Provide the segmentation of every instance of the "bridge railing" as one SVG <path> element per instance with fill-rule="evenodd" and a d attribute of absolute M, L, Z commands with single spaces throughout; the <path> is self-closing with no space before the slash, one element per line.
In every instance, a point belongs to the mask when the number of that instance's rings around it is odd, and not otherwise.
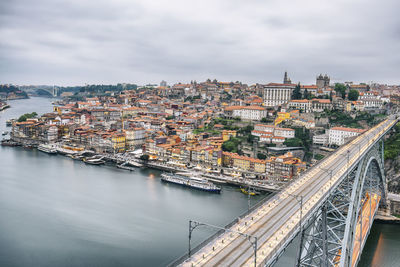
<path fill-rule="evenodd" d="M 271 193 L 263 198 L 247 210 L 232 221 L 223 227 L 226 229 L 228 229 L 238 222 L 243 218 L 264 204 L 270 199 Z M 191 250 L 191 254 L 193 255 L 194 254 L 200 250 L 206 245 L 226 232 L 225 230 L 221 229 L 216 232 L 212 235 L 200 243 Z M 177 259 L 167 265 L 169 267 L 176 266 L 182 263 L 189 258 L 187 251 L 186 253 Z"/>

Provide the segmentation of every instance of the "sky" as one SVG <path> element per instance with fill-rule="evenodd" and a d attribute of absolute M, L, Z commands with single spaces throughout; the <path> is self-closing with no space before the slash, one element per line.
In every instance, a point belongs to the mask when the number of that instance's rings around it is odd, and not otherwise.
<path fill-rule="evenodd" d="M 286 70 L 294 83 L 313 84 L 318 73 L 328 74 L 333 82 L 375 82 L 393 84 L 400 84 L 400 0 L 305 0 L 297 1 L 285 0 L 170 0 L 166 1 L 104 0 L 0 0 L 0 83 L 62 85 L 134 83 L 138 84 L 157 83 L 164 79 L 170 85 L 178 82 L 203 81 L 208 78 L 223 81 L 241 81 L 248 84 L 275 82 L 282 82 Z"/>

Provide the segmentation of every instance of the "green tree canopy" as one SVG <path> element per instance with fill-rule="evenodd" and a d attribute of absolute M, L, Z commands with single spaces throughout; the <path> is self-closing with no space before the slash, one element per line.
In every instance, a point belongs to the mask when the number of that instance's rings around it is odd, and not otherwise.
<path fill-rule="evenodd" d="M 27 113 L 22 115 L 18 118 L 18 122 L 22 122 L 27 120 L 28 119 L 36 117 L 38 114 L 35 112 L 31 112 L 33 113 Z"/>
<path fill-rule="evenodd" d="M 299 138 L 289 138 L 291 139 L 286 139 L 284 143 L 287 147 L 303 147 L 303 143 L 301 139 Z"/>
<path fill-rule="evenodd" d="M 350 90 L 348 96 L 348 100 L 353 101 L 357 101 L 359 96 L 359 92 L 358 91 L 353 89 L 354 90 Z"/>
<path fill-rule="evenodd" d="M 300 85 L 300 83 L 298 83 L 292 93 L 292 94 L 291 98 L 296 100 L 297 99 L 301 99 L 302 97 Z"/>
<path fill-rule="evenodd" d="M 225 141 L 222 145 L 222 150 L 225 151 L 236 153 L 239 153 L 238 148 L 240 141 L 240 139 L 238 138 L 232 137 L 227 141 Z"/>
<path fill-rule="evenodd" d="M 335 86 L 335 90 L 339 96 L 340 95 L 343 99 L 345 99 L 346 93 L 346 89 L 347 89 L 345 85 L 344 84 L 336 83 Z"/>

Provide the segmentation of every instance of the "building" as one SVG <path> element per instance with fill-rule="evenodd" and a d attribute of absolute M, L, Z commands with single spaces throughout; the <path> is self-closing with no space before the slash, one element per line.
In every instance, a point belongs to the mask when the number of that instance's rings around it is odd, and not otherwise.
<path fill-rule="evenodd" d="M 222 133 L 222 137 L 224 142 L 227 141 L 232 137 L 236 137 L 237 136 L 237 132 L 233 130 L 223 130 Z"/>
<path fill-rule="evenodd" d="M 232 167 L 242 171 L 257 172 L 255 173 L 265 174 L 266 168 L 266 161 L 250 157 L 238 155 L 237 153 L 223 152 L 222 151 L 224 166 L 228 167 Z"/>
<path fill-rule="evenodd" d="M 319 145 L 323 145 L 324 146 L 328 144 L 329 139 L 329 135 L 327 133 L 323 133 L 325 134 L 315 135 L 313 137 L 313 144 Z"/>
<path fill-rule="evenodd" d="M 146 135 L 145 134 L 145 129 L 140 127 L 136 127 L 138 128 L 131 128 L 127 130 L 125 130 L 126 140 L 126 149 L 131 150 L 136 148 L 140 148 L 145 142 Z"/>
<path fill-rule="evenodd" d="M 321 73 L 318 77 L 317 75 L 316 81 L 316 84 L 319 90 L 320 89 L 325 88 L 325 87 L 329 87 L 330 82 L 330 78 L 329 78 L 326 73 L 324 76 Z"/>
<path fill-rule="evenodd" d="M 266 160 L 266 171 L 268 179 L 279 180 L 289 180 L 299 175 L 300 172 L 305 170 L 305 163 L 300 160 L 299 158 L 293 157 L 293 153 L 289 152 L 285 154 L 277 157 L 272 157 Z"/>
<path fill-rule="evenodd" d="M 224 109 L 225 116 L 228 117 L 235 118 L 233 117 L 238 117 L 244 120 L 260 120 L 265 117 L 267 116 L 267 112 L 266 108 L 258 106 L 229 106 Z"/>
<path fill-rule="evenodd" d="M 264 105 L 268 107 L 274 107 L 279 106 L 286 103 L 290 101 L 291 97 L 293 91 L 296 86 L 295 84 L 284 84 L 274 83 L 270 83 L 266 85 L 265 85 L 263 89 L 263 91 Z"/>
<path fill-rule="evenodd" d="M 276 127 L 274 131 L 274 136 L 278 137 L 289 138 L 294 138 L 295 136 L 295 131 L 294 129 L 286 128 L 282 128 Z"/>
<path fill-rule="evenodd" d="M 357 136 L 361 134 L 366 130 L 362 129 L 350 128 L 341 127 L 334 127 L 329 130 L 329 138 L 328 136 L 329 145 L 335 145 L 340 146 L 347 142 L 350 138 Z"/>
<path fill-rule="evenodd" d="M 292 109 L 297 109 L 302 111 L 303 112 L 307 113 L 312 111 L 312 104 L 309 100 L 305 99 L 300 99 L 302 100 L 290 100 L 289 103 L 289 107 Z"/>
<path fill-rule="evenodd" d="M 284 77 L 283 84 L 291 84 L 292 83 L 290 79 L 289 77 L 288 79 L 287 71 L 285 71 Z"/>

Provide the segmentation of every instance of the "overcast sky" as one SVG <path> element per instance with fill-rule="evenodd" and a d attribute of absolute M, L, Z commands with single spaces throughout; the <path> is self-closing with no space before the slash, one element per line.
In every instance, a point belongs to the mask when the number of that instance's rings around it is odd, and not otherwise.
<path fill-rule="evenodd" d="M 282 82 L 284 70 L 287 70 L 292 81 L 306 84 L 315 83 L 315 76 L 320 73 L 328 73 L 333 81 L 378 82 L 393 84 L 400 84 L 400 0 L 303 0 L 299 1 L 265 0 L 197 0 L 140 1 L 130 0 L 0 0 L 0 83 L 78 85 L 87 83 L 106 84 L 122 82 L 142 84 L 159 82 L 164 79 L 170 84 L 180 81 L 185 82 L 192 80 L 202 81 L 208 78 L 224 81 L 241 81 L 251 83 Z"/>

